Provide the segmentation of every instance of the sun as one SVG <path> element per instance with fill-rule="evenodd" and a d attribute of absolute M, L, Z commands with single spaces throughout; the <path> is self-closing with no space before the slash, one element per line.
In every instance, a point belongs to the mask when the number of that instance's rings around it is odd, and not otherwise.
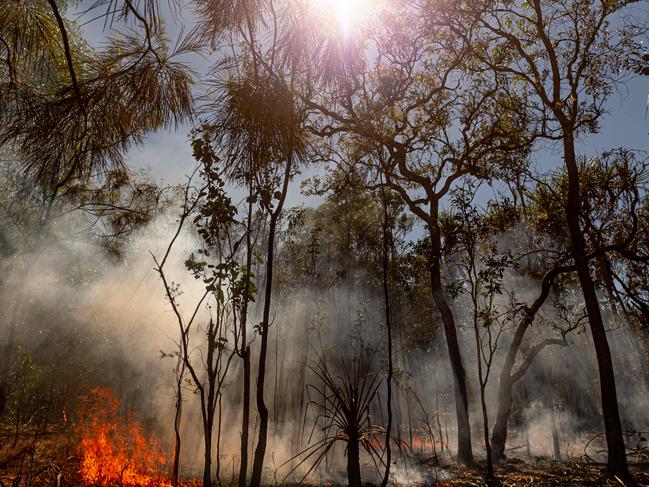
<path fill-rule="evenodd" d="M 337 34 L 347 37 L 360 30 L 368 24 L 373 16 L 377 13 L 381 0 L 369 1 L 371 0 L 308 0 L 309 8 L 315 12 L 321 18 L 328 28 L 332 30 Z"/>

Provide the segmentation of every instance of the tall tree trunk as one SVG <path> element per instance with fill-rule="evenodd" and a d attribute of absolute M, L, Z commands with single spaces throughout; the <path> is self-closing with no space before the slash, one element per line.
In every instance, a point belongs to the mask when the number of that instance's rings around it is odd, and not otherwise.
<path fill-rule="evenodd" d="M 431 217 L 429 223 L 429 230 L 431 242 L 431 250 L 430 273 L 431 289 L 434 301 L 441 315 L 454 381 L 455 402 L 457 422 L 458 445 L 457 462 L 464 465 L 474 465 L 471 441 L 471 430 L 468 411 L 468 397 L 466 379 L 466 374 L 463 364 L 454 317 L 446 298 L 445 292 L 442 285 L 440 264 L 441 256 L 441 236 L 438 221 L 438 210 L 437 203 L 431 205 Z"/>
<path fill-rule="evenodd" d="M 266 371 L 266 359 L 267 355 L 271 297 L 272 291 L 273 264 L 274 256 L 274 241 L 276 230 L 276 217 L 273 215 L 270 222 L 266 269 L 266 277 L 265 298 L 262 321 L 260 331 L 261 339 L 258 368 L 258 375 L 256 387 L 256 401 L 259 417 L 259 432 L 257 445 L 255 451 L 251 481 L 250 483 L 251 487 L 259 487 L 261 484 L 261 480 L 263 469 L 263 465 L 267 441 L 268 419 L 269 414 L 264 397 L 264 390 Z"/>
<path fill-rule="evenodd" d="M 498 406 L 496 418 L 491 438 L 492 453 L 494 461 L 498 462 L 504 458 L 504 454 L 508 433 L 508 421 L 511 414 L 512 400 L 512 391 L 514 383 L 512 375 L 512 371 L 526 331 L 532 322 L 532 316 L 527 315 L 518 326 L 516 330 L 500 373 L 498 399 Z"/>
<path fill-rule="evenodd" d="M 350 438 L 347 444 L 347 463 L 348 485 L 350 487 L 361 487 L 360 456 L 359 441 L 357 437 L 350 437 Z"/>
<path fill-rule="evenodd" d="M 494 478 L 494 473 L 492 457 L 492 451 L 489 439 L 489 428 L 488 413 L 485 394 L 487 382 L 483 368 L 482 350 L 481 345 L 477 306 L 475 305 L 477 297 L 474 294 L 473 323 L 474 333 L 476 345 L 476 356 L 478 367 L 478 374 L 480 389 L 480 401 L 483 420 L 483 432 L 485 445 L 487 465 L 487 478 L 489 484 Z"/>
<path fill-rule="evenodd" d="M 504 459 L 504 454 L 508 433 L 508 421 L 511 414 L 512 400 L 512 390 L 513 384 L 511 378 L 501 374 L 500 384 L 499 388 L 498 405 L 496 420 L 492 433 L 491 440 L 492 453 L 494 462 L 498 462 Z"/>
<path fill-rule="evenodd" d="M 182 394 L 182 374 L 176 385 L 177 389 L 176 394 L 176 403 L 174 423 L 174 440 L 173 461 L 171 477 L 172 485 L 174 487 L 178 487 L 179 477 L 179 466 L 180 462 L 181 440 L 180 429 L 182 414 L 182 403 L 183 399 Z M 177 367 L 183 367 L 180 363 Z"/>
<path fill-rule="evenodd" d="M 244 283 L 245 287 L 243 297 L 240 322 L 241 330 L 241 348 L 243 355 L 243 389 L 242 422 L 240 453 L 240 465 L 238 487 L 245 487 L 247 486 L 249 430 L 250 410 L 250 381 L 251 375 L 250 348 L 247 342 L 247 328 L 248 308 L 250 301 L 250 281 L 253 247 L 251 239 L 253 206 L 253 197 L 254 191 L 252 179 L 249 180 L 246 237 L 246 266 Z"/>
<path fill-rule="evenodd" d="M 262 321 L 260 327 L 261 342 L 260 346 L 256 392 L 256 401 L 259 417 L 259 435 L 254 457 L 250 487 L 260 487 L 267 441 L 268 419 L 268 409 L 265 403 L 264 390 L 266 371 L 266 365 L 271 301 L 272 295 L 273 273 L 276 227 L 282 211 L 291 176 L 291 162 L 289 158 L 286 165 L 281 194 L 276 207 L 271 213 L 269 228 L 266 267 L 266 280 Z"/>
<path fill-rule="evenodd" d="M 503 460 L 508 431 L 508 421 L 511 414 L 512 400 L 512 389 L 516 382 L 522 378 L 527 368 L 522 365 L 514 374 L 513 369 L 526 332 L 533 322 L 537 313 L 548 297 L 554 280 L 562 272 L 566 272 L 568 268 L 555 267 L 549 270 L 542 279 L 540 293 L 530 307 L 525 310 L 525 315 L 517 327 L 500 372 L 497 415 L 491 438 L 492 453 L 494 461 Z"/>
<path fill-rule="evenodd" d="M 610 476 L 616 475 L 624 480 L 630 478 L 627 461 L 618 406 L 615 378 L 611 354 L 593 279 L 590 273 L 586 251 L 584 238 L 579 219 L 581 202 L 579 169 L 577 164 L 573 133 L 569 129 L 564 131 L 563 137 L 565 162 L 568 175 L 568 190 L 566 212 L 566 216 L 571 239 L 573 257 L 584 299 L 597 359 L 600 383 L 602 408 L 608 449 L 608 458 L 607 469 Z"/>
<path fill-rule="evenodd" d="M 250 415 L 250 379 L 251 375 L 250 352 L 250 347 L 246 346 L 244 350 L 243 363 L 244 382 L 243 387 L 243 400 L 242 423 L 240 458 L 239 487 L 246 487 L 247 482 L 248 460 L 249 427 Z"/>
<path fill-rule="evenodd" d="M 389 273 L 389 250 L 391 242 L 390 226 L 388 220 L 387 202 L 385 196 L 385 190 L 382 186 L 383 220 L 383 255 L 382 270 L 384 301 L 384 306 L 386 325 L 388 352 L 387 398 L 387 423 L 385 437 L 386 458 L 384 475 L 381 486 L 386 487 L 389 481 L 392 449 L 391 451 L 392 417 L 392 404 L 393 352 L 390 302 L 388 281 Z"/>
<path fill-rule="evenodd" d="M 208 416 L 206 419 L 204 429 L 204 459 L 203 482 L 203 487 L 211 487 L 211 474 L 212 440 L 213 414 L 211 411 L 208 411 Z"/>

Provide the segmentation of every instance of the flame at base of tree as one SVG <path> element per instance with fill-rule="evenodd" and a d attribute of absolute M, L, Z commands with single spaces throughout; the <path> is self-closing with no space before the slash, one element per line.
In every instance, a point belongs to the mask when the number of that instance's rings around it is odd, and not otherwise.
<path fill-rule="evenodd" d="M 155 439 L 145 434 L 141 423 L 134 419 L 132 413 L 120 414 L 120 403 L 107 388 L 95 388 L 87 395 L 80 398 L 81 403 L 78 431 L 81 437 L 79 448 L 80 460 L 80 477 L 83 482 L 91 485 L 111 487 L 116 486 L 170 487 L 171 483 L 164 477 L 165 457 L 160 450 Z"/>

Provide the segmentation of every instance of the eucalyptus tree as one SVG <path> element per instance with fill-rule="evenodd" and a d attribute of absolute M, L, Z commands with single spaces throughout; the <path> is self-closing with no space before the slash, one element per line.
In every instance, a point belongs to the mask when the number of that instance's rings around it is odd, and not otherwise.
<path fill-rule="evenodd" d="M 562 149 L 568 184 L 565 214 L 573 260 L 587 307 L 591 333 L 598 361 L 602 404 L 608 449 L 608 473 L 624 479 L 629 478 L 620 418 L 612 359 L 593 277 L 589 266 L 584 229 L 586 223 L 581 219 L 580 208 L 583 199 L 577 153 L 577 142 L 584 134 L 597 132 L 599 120 L 610 96 L 627 75 L 624 70 L 629 58 L 638 50 L 638 37 L 643 30 L 633 23 L 638 19 L 625 15 L 632 13 L 633 1 L 566 0 L 548 2 L 532 1 L 460 2 L 440 2 L 438 13 L 441 22 L 448 25 L 457 36 L 470 39 L 477 62 L 475 68 L 496 73 L 509 79 L 529 96 L 526 108 L 539 136 L 558 142 Z"/>
<path fill-rule="evenodd" d="M 237 221 L 238 208 L 226 193 L 217 160 L 207 137 L 196 137 L 193 142 L 194 154 L 201 164 L 202 186 L 193 189 L 191 176 L 184 191 L 183 206 L 178 225 L 163 256 L 153 258 L 164 287 L 166 297 L 171 306 L 179 328 L 178 349 L 177 355 L 199 396 L 204 442 L 203 485 L 212 486 L 212 451 L 214 425 L 218 423 L 216 443 L 216 478 L 220 483 L 221 402 L 231 363 L 238 350 L 241 330 L 239 325 L 243 312 L 242 302 L 254 299 L 254 289 L 250 288 L 249 275 L 241 262 L 240 249 L 247 236 L 247 229 Z M 179 286 L 170 281 L 165 266 L 181 232 L 190 220 L 202 245 L 185 260 L 185 269 L 204 284 L 204 290 L 189 308 L 191 314 L 187 317 L 182 311 Z M 182 384 L 180 379 L 177 384 L 176 419 L 178 423 L 182 402 Z M 204 342 L 195 344 L 191 338 L 197 334 L 204 337 Z M 179 455 L 180 439 L 176 430 L 175 454 Z M 177 456 L 174 465 L 176 476 L 173 480 L 177 484 Z M 200 360 L 192 357 L 200 354 Z"/>
<path fill-rule="evenodd" d="M 344 69 L 334 70 L 324 82 L 328 88 L 305 101 L 306 106 L 319 116 L 310 129 L 317 135 L 328 138 L 335 144 L 345 143 L 356 146 L 361 161 L 385 178 L 386 185 L 403 199 L 410 211 L 426 225 L 430 243 L 428 267 L 431 292 L 442 321 L 453 375 L 458 432 L 458 462 L 473 464 L 466 378 L 456 327 L 456 322 L 443 278 L 444 238 L 440 224 L 440 212 L 451 188 L 467 177 L 494 178 L 499 169 L 525 156 L 529 141 L 525 130 L 527 123 L 520 96 L 508 90 L 509 85 L 498 78 L 486 76 L 468 76 L 464 68 L 471 60 L 471 43 L 436 27 L 426 15 L 422 15 L 424 5 L 409 6 L 399 13 L 386 12 L 377 31 L 363 32 L 364 44 L 348 45 L 342 52 Z M 329 52 L 325 51 L 319 60 L 325 67 Z M 381 157 L 365 157 L 361 154 L 377 154 Z M 371 50 L 376 56 L 363 55 Z"/>

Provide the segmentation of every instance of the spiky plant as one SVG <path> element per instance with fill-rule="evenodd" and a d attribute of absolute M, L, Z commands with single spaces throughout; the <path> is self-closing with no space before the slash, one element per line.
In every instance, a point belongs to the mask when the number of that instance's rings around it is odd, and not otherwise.
<path fill-rule="evenodd" d="M 287 474 L 286 479 L 302 466 L 312 461 L 307 471 L 299 482 L 302 482 L 319 466 L 333 448 L 341 442 L 346 446 L 348 485 L 352 487 L 361 487 L 360 456 L 361 450 L 367 452 L 376 467 L 383 462 L 381 445 L 384 440 L 385 429 L 373 423 L 370 411 L 373 402 L 377 399 L 382 377 L 380 369 L 374 367 L 376 351 L 363 346 L 352 358 L 339 354 L 337 362 L 332 365 L 324 352 L 316 352 L 316 360 L 307 365 L 319 383 L 307 384 L 311 405 L 316 412 L 314 427 L 320 426 L 325 436 L 290 459 L 285 464 L 298 460 Z"/>

